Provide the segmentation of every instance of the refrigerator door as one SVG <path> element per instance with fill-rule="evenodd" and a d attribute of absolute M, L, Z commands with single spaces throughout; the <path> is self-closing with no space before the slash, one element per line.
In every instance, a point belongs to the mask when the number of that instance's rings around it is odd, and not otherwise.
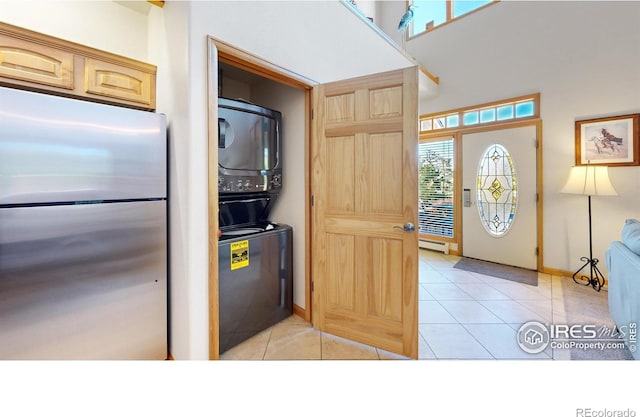
<path fill-rule="evenodd" d="M 101 200 L 112 200 L 166 197 L 166 122 L 165 115 L 0 87 L 0 199 L 0 205 Z"/>
<path fill-rule="evenodd" d="M 167 280 L 166 201 L 147 201 L 103 204 L 8 208 L 0 209 L 0 359 L 167 359 Z"/>

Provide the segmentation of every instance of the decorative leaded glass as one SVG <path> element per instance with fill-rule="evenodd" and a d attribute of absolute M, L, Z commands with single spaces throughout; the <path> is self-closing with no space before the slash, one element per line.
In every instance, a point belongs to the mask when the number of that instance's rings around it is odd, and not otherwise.
<path fill-rule="evenodd" d="M 506 148 L 499 144 L 494 144 L 489 146 L 480 159 L 477 178 L 477 206 L 481 222 L 488 233 L 495 237 L 500 237 L 506 234 L 513 223 L 516 211 L 517 195 L 517 178 L 512 158 Z"/>

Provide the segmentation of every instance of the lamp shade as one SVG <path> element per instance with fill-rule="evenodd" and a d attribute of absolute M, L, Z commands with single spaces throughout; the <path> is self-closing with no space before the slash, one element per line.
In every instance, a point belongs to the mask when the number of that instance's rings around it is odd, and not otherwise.
<path fill-rule="evenodd" d="M 599 196 L 616 196 L 617 193 L 610 181 L 608 173 L 608 166 L 581 165 L 583 166 L 572 166 L 568 180 L 564 186 L 560 191 L 562 193 Z"/>

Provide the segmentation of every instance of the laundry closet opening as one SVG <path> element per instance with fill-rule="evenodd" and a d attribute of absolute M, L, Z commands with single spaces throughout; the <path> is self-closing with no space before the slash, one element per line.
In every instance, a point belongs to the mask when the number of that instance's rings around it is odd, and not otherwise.
<path fill-rule="evenodd" d="M 265 69 L 254 63 L 247 68 L 246 61 L 236 66 L 234 62 L 243 61 L 233 57 L 229 58 L 229 45 L 222 45 L 225 53 L 219 53 L 217 48 L 210 48 L 209 89 L 210 110 L 209 117 L 218 118 L 218 98 L 225 98 L 277 111 L 281 113 L 280 135 L 281 143 L 278 157 L 282 164 L 281 180 L 282 187 L 270 208 L 268 218 L 271 223 L 291 225 L 292 231 L 293 313 L 310 321 L 310 296 L 308 292 L 309 266 L 309 231 L 308 182 L 307 143 L 309 139 L 310 88 L 311 84 L 284 82 L 261 75 Z M 217 239 L 210 238 L 210 307 L 210 359 L 217 359 L 223 346 L 220 333 L 222 294 L 218 293 L 220 275 L 219 266 L 223 259 L 213 255 L 213 251 L 218 254 Z M 211 173 L 218 171 L 218 141 L 217 122 L 210 119 L 210 169 L 210 180 L 219 181 L 218 176 Z M 210 215 L 217 217 L 210 219 L 210 235 L 217 232 L 219 195 L 215 192 L 219 188 L 212 184 L 209 189 Z M 267 71 L 273 71 L 273 65 L 269 64 Z M 212 59 L 212 49 L 217 55 Z M 248 304 L 251 298 L 247 295 L 246 299 Z M 212 111 L 214 104 L 217 111 Z M 241 51 L 237 54 L 247 54 Z"/>

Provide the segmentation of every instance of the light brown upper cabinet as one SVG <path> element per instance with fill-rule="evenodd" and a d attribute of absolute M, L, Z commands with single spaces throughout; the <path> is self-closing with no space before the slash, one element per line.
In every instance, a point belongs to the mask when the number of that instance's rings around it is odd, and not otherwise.
<path fill-rule="evenodd" d="M 20 28 L 0 22 L 0 85 L 5 85 L 102 102 L 150 110 L 154 110 L 156 103 L 155 87 L 156 81 L 156 66 Z"/>

